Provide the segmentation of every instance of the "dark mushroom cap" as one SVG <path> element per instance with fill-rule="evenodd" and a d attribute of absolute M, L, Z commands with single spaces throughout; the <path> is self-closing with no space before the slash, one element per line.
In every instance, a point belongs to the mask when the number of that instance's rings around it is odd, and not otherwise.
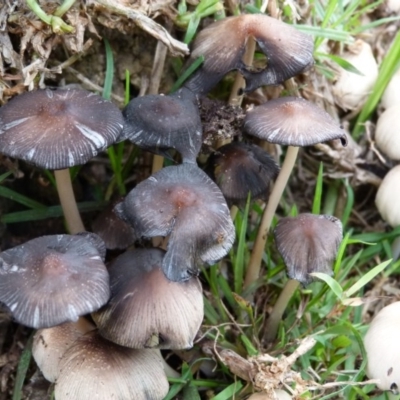
<path fill-rule="evenodd" d="M 36 328 L 46 328 L 70 321 L 76 321 L 80 316 L 96 310 L 106 303 L 110 295 L 108 272 L 97 249 L 87 240 L 83 236 L 65 235 L 56 235 L 36 238 L 24 244 L 0 253 L 0 301 L 6 305 L 16 320 L 24 325 Z"/>
<path fill-rule="evenodd" d="M 35 333 L 32 346 L 32 354 L 45 379 L 51 382 L 55 382 L 59 374 L 59 364 L 62 357 L 65 353 L 79 337 L 92 330 L 96 329 L 95 326 L 84 318 L 80 318 L 78 322 L 74 323 L 67 323 L 50 328 L 42 329 L 39 330 Z"/>
<path fill-rule="evenodd" d="M 84 164 L 90 159 L 116 141 L 123 127 L 122 113 L 114 104 L 93 93 L 84 90 L 64 89 L 45 89 L 25 93 L 14 98 L 0 109 L 0 153 L 23 160 L 43 168 L 56 170 Z"/>
<path fill-rule="evenodd" d="M 340 220 L 332 216 L 325 215 L 301 214 L 296 217 L 290 217 L 282 218 L 278 223 L 274 231 L 276 245 L 287 267 L 287 273 L 291 279 L 295 279 L 304 284 L 310 283 L 313 279 L 309 274 L 315 272 L 321 272 L 332 275 L 332 270 L 331 265 L 336 256 L 342 237 L 342 226 Z"/>
<path fill-rule="evenodd" d="M 160 95 L 150 95 L 136 98 L 130 101 L 123 111 L 123 115 L 125 120 L 124 128 L 119 140 L 128 139 L 139 147 L 157 154 L 167 155 L 166 152 L 169 149 L 176 149 L 182 156 L 183 162 L 190 162 L 194 163 L 201 147 L 202 141 L 202 128 L 196 96 L 190 90 L 183 88 L 178 91 L 168 96 Z"/>
<path fill-rule="evenodd" d="M 95 219 L 92 223 L 92 231 L 96 234 L 103 240 L 106 248 L 111 250 L 118 249 L 125 249 L 133 244 L 136 239 L 133 228 L 127 223 L 118 217 L 113 210 L 117 202 L 111 202 Z"/>
<path fill-rule="evenodd" d="M 126 252 L 115 260 L 109 267 L 111 291 L 110 301 L 98 311 L 92 314 L 102 336 L 109 340 L 126 347 L 137 348 L 152 347 L 174 349 L 185 349 L 193 346 L 193 340 L 203 320 L 203 300 L 201 286 L 197 278 L 193 277 L 185 282 L 173 282 L 167 279 L 162 271 L 161 266 L 165 252 L 159 248 L 130 250 Z"/>
<path fill-rule="evenodd" d="M 149 349 L 140 350 L 125 348 L 108 341 L 95 332 L 91 332 L 79 338 L 75 342 L 66 352 L 60 362 L 60 373 L 55 386 L 55 399 L 60 400 L 80 399 L 113 400 L 161 400 L 166 396 L 169 386 L 163 367 L 162 359 L 158 351 Z"/>
<path fill-rule="evenodd" d="M 162 268 L 168 279 L 175 281 L 186 280 L 198 273 L 198 267 L 200 263 L 212 264 L 226 255 L 233 243 L 235 235 L 234 228 L 226 202 L 219 188 L 207 175 L 194 164 L 183 164 L 176 166 L 166 167 L 138 185 L 129 193 L 123 202 L 116 206 L 116 213 L 132 225 L 138 237 L 150 237 L 170 235 L 167 252 L 163 261 Z"/>
<path fill-rule="evenodd" d="M 233 142 L 219 148 L 209 158 L 207 171 L 220 188 L 228 203 L 240 206 L 245 204 L 249 193 L 252 199 L 263 197 L 266 199 L 268 195 L 268 191 L 271 181 L 275 180 L 279 172 L 279 167 L 269 154 L 258 146 L 241 142 Z"/>
<path fill-rule="evenodd" d="M 244 122 L 244 131 L 248 134 L 269 142 L 283 145 L 300 146 L 308 146 L 327 141 L 336 139 L 340 139 L 344 147 L 347 143 L 346 133 L 332 117 L 327 112 L 308 101 L 297 97 L 284 97 L 271 100 L 247 112 Z"/>
<path fill-rule="evenodd" d="M 196 93 L 205 94 L 222 79 L 225 74 L 234 69 L 239 69 L 246 79 L 246 91 L 251 91 L 262 85 L 271 85 L 278 84 L 296 75 L 313 64 L 313 42 L 312 37 L 297 30 L 292 26 L 273 18 L 260 14 L 250 14 L 226 18 L 212 24 L 199 32 L 194 42 L 189 64 L 201 56 L 205 57 L 204 63 L 184 85 Z M 261 50 L 267 57 L 267 68 L 255 72 L 243 64 L 242 60 L 248 37 L 254 37 Z"/>

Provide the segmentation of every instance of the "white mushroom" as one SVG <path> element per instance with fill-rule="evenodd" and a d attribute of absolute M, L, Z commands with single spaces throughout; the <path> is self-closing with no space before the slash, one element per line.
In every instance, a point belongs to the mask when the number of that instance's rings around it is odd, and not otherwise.
<path fill-rule="evenodd" d="M 400 103 L 399 103 L 392 106 L 382 113 L 378 120 L 375 133 L 375 137 L 376 143 L 380 150 L 387 155 L 390 159 L 395 160 L 400 160 L 400 122 L 398 117 L 400 112 Z"/>
<path fill-rule="evenodd" d="M 383 390 L 390 390 L 397 395 L 400 384 L 400 343 L 399 339 L 400 325 L 400 302 L 395 302 L 383 308 L 374 318 L 364 339 L 364 344 L 368 358 L 367 374 L 369 378 L 378 380 L 377 386 Z"/>

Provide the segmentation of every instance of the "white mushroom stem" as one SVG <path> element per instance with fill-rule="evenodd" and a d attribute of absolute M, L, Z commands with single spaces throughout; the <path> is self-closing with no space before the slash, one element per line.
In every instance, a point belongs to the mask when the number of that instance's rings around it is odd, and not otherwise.
<path fill-rule="evenodd" d="M 64 169 L 60 170 L 55 170 L 54 173 L 59 197 L 67 225 L 69 233 L 74 234 L 85 231 L 85 227 L 84 226 L 78 209 L 73 190 L 72 185 L 69 169 Z"/>
<path fill-rule="evenodd" d="M 299 147 L 289 146 L 281 169 L 270 196 L 262 218 L 247 270 L 244 285 L 244 289 L 249 289 L 252 284 L 258 279 L 261 266 L 262 258 L 273 217 L 275 213 L 296 161 Z M 254 287 L 251 291 L 252 294 L 255 289 Z"/>

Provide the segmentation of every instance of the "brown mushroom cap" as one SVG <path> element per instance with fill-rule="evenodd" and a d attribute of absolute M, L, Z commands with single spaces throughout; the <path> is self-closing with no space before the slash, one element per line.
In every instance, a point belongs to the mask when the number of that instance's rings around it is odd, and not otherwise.
<path fill-rule="evenodd" d="M 82 317 L 77 323 L 67 323 L 50 328 L 39 330 L 35 333 L 32 346 L 32 355 L 43 375 L 48 381 L 55 382 L 59 374 L 59 364 L 62 357 L 66 350 L 71 347 L 74 342 L 81 336 L 90 331 L 95 329 L 95 326 Z"/>
<path fill-rule="evenodd" d="M 107 400 L 161 400 L 166 396 L 169 387 L 167 379 L 163 369 L 162 359 L 158 351 L 150 349 L 140 350 L 125 348 L 108 341 L 95 332 L 91 332 L 75 340 L 74 344 L 67 350 L 60 362 L 60 373 L 55 386 L 55 396 L 56 400 L 86 399 Z"/>
<path fill-rule="evenodd" d="M 284 97 L 271 100 L 247 112 L 244 122 L 244 131 L 248 134 L 269 142 L 283 145 L 300 146 L 308 146 L 327 141 L 336 139 L 340 139 L 344 147 L 347 143 L 346 133 L 332 117 L 327 112 L 308 101 L 297 97 Z"/>
<path fill-rule="evenodd" d="M 106 303 L 110 295 L 108 272 L 98 251 L 84 236 L 76 235 L 55 235 L 36 238 L 24 244 L 0 253 L 0 301 L 6 305 L 16 320 L 24 325 L 36 328 L 46 328 L 70 321 L 76 321 L 80 316 L 96 310 Z"/>
<path fill-rule="evenodd" d="M 269 154 L 258 146 L 241 142 L 232 142 L 219 148 L 209 158 L 207 171 L 220 188 L 228 203 L 240 206 L 245 204 L 249 193 L 252 199 L 265 197 L 266 199 L 271 181 L 275 180 L 279 172 L 279 167 Z"/>
<path fill-rule="evenodd" d="M 200 327 L 203 317 L 203 300 L 201 286 L 197 278 L 193 277 L 185 282 L 173 282 L 168 280 L 163 273 L 161 267 L 165 252 L 160 249 L 143 249 L 131 250 L 118 257 L 109 267 L 111 290 L 112 294 L 109 302 L 98 311 L 92 314 L 102 336 L 120 345 L 133 348 L 153 347 L 175 349 L 185 349 L 193 346 L 193 340 Z"/>
<path fill-rule="evenodd" d="M 225 74 L 234 69 L 239 69 L 246 79 L 246 91 L 251 91 L 262 85 L 271 85 L 278 84 L 296 75 L 313 64 L 313 42 L 312 37 L 297 30 L 292 26 L 273 18 L 260 14 L 250 14 L 225 18 L 210 25 L 198 33 L 194 42 L 189 64 L 201 56 L 205 57 L 204 62 L 197 72 L 184 84 L 195 93 L 205 94 L 222 79 Z M 261 50 L 267 57 L 267 68 L 256 72 L 243 64 L 242 60 L 248 37 L 254 37 Z"/>
<path fill-rule="evenodd" d="M 169 155 L 165 152 L 169 149 L 176 149 L 182 156 L 183 162 L 190 162 L 194 163 L 201 147 L 202 141 L 202 126 L 196 97 L 190 90 L 183 88 L 178 91 L 170 95 L 151 95 L 138 97 L 130 101 L 123 111 L 123 115 L 125 120 L 124 128 L 119 140 L 123 140 L 128 139 L 139 147 L 157 154 Z"/>
<path fill-rule="evenodd" d="M 0 152 L 9 156 L 18 158 L 43 168 L 56 170 L 83 164 L 116 141 L 123 127 L 122 113 L 114 104 L 93 93 L 84 90 L 66 89 L 45 89 L 25 93 L 14 98 L 0 109 Z"/>
<path fill-rule="evenodd" d="M 175 281 L 186 280 L 198 273 L 198 267 L 200 263 L 212 264 L 226 255 L 234 242 L 235 232 L 226 202 L 220 190 L 208 176 L 194 164 L 183 164 L 176 166 L 166 167 L 139 184 L 129 193 L 123 202 L 116 206 L 116 213 L 132 225 L 138 237 L 150 237 L 170 235 L 167 252 L 164 258 L 162 268 L 168 279 Z"/>
<path fill-rule="evenodd" d="M 117 216 L 113 210 L 117 202 L 110 202 L 106 207 L 95 219 L 92 223 L 92 231 L 96 234 L 103 240 L 106 248 L 111 250 L 118 249 L 125 249 L 132 245 L 136 239 L 133 228 L 128 224 Z"/>
<path fill-rule="evenodd" d="M 321 272 L 332 275 L 332 270 L 331 265 L 336 256 L 342 237 L 342 226 L 340 220 L 332 216 L 325 215 L 301 214 L 296 217 L 290 217 L 282 218 L 278 223 L 274 231 L 275 241 L 279 252 L 282 256 L 287 267 L 287 272 L 290 278 L 297 280 L 304 284 L 310 283 L 313 279 L 309 274 L 313 272 Z"/>

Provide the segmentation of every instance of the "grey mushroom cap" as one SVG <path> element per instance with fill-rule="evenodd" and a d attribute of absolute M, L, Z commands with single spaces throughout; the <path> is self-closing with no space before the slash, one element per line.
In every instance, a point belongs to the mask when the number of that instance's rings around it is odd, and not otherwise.
<path fill-rule="evenodd" d="M 332 275 L 332 263 L 335 258 L 342 239 L 342 224 L 337 218 L 328 215 L 300 214 L 296 217 L 290 217 L 282 218 L 278 223 L 274 231 L 275 241 L 279 252 L 282 256 L 287 268 L 287 272 L 289 277 L 298 281 L 305 285 L 311 282 L 313 277 L 308 274 L 315 272 L 320 272 Z"/>
<path fill-rule="evenodd" d="M 323 109 L 304 99 L 296 97 L 281 97 L 283 98 L 274 99 L 254 108 L 247 112 L 244 122 L 244 132 L 247 134 L 269 142 L 283 145 L 298 146 L 308 146 L 336 139 L 340 139 L 343 146 L 347 145 L 347 138 L 344 129 Z"/>
<path fill-rule="evenodd" d="M 157 154 L 168 156 L 167 150 L 172 149 L 176 149 L 182 156 L 183 162 L 190 162 L 194 163 L 202 145 L 202 126 L 196 97 L 190 90 L 183 88 L 178 91 L 170 95 L 151 95 L 138 97 L 130 101 L 123 111 L 125 122 L 123 130 L 119 140 L 123 140 L 128 139 L 139 147 Z"/>
<path fill-rule="evenodd" d="M 55 235 L 36 238 L 24 244 L 0 253 L 0 300 L 10 311 L 15 319 L 22 324 L 36 329 L 51 327 L 69 321 L 77 321 L 79 316 L 87 314 L 96 310 L 106 303 L 110 296 L 109 277 L 101 255 L 91 243 L 82 236 L 76 235 Z"/>
<path fill-rule="evenodd" d="M 279 172 L 279 167 L 270 155 L 258 146 L 241 142 L 233 142 L 218 148 L 210 157 L 208 161 L 208 166 L 206 170 L 220 188 L 228 203 L 239 206 L 243 206 L 246 202 L 249 192 L 252 199 L 261 198 L 267 199 L 270 183 L 275 180 Z"/>
<path fill-rule="evenodd" d="M 181 281 L 189 279 L 193 275 L 197 275 L 199 265 L 203 263 L 212 264 L 226 255 L 232 246 L 235 236 L 235 231 L 226 202 L 219 188 L 203 171 L 193 164 L 183 164 L 176 166 L 166 167 L 138 185 L 129 193 L 123 202 L 116 206 L 116 213 L 132 225 L 138 237 L 150 237 L 170 235 L 167 252 L 163 261 L 162 268 L 167 278 L 173 281 Z"/>
<path fill-rule="evenodd" d="M 123 124 L 122 112 L 112 103 L 93 93 L 84 90 L 68 89 L 45 89 L 25 93 L 14 98 L 4 106 L 0 108 L 0 153 L 23 160 L 40 167 L 54 170 L 67 168 L 83 164 L 116 141 L 122 130 Z"/>
<path fill-rule="evenodd" d="M 133 348 L 144 348 L 154 347 L 166 349 L 185 349 L 190 348 L 203 320 L 203 300 L 201 286 L 197 278 L 193 277 L 184 282 L 173 282 L 167 279 L 161 269 L 162 262 L 165 254 L 163 250 L 154 248 L 130 250 L 121 255 L 110 265 L 109 269 L 112 295 L 109 302 L 98 311 L 92 314 L 102 336 L 120 345 Z"/>
<path fill-rule="evenodd" d="M 243 74 L 246 80 L 245 91 L 251 91 L 263 85 L 276 85 L 298 74 L 313 64 L 313 38 L 297 30 L 292 26 L 271 17 L 260 14 L 250 14 L 231 17 L 215 22 L 199 32 L 194 42 L 189 64 L 201 56 L 205 57 L 204 64 L 184 83 L 186 87 L 199 94 L 204 94 L 211 90 L 229 71 L 237 69 Z M 253 37 L 267 58 L 267 67 L 256 72 L 250 67 L 243 64 L 242 59 L 249 37 Z"/>
<path fill-rule="evenodd" d="M 55 396 L 56 400 L 84 399 L 109 400 L 162 400 L 168 392 L 169 387 L 167 378 L 163 369 L 162 359 L 158 351 L 150 349 L 140 350 L 126 348 L 110 342 L 103 338 L 96 332 L 91 332 L 79 338 L 75 342 L 64 354 L 60 362 L 60 373 L 55 386 Z"/>

